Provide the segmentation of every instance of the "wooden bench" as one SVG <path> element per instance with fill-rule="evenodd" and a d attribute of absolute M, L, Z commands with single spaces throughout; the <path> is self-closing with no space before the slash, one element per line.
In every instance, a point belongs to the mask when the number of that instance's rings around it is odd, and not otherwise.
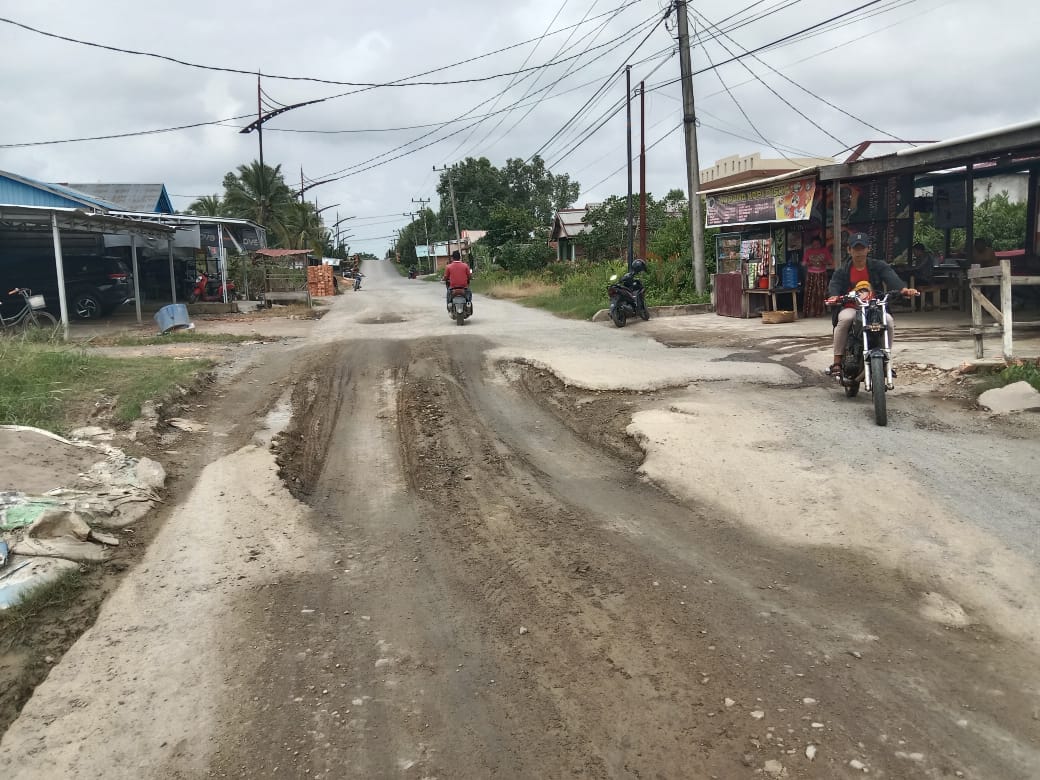
<path fill-rule="evenodd" d="M 261 294 L 261 299 L 265 307 L 269 307 L 271 303 L 296 302 L 305 302 L 308 306 L 312 306 L 312 300 L 308 289 L 301 291 L 266 291 Z"/>
<path fill-rule="evenodd" d="M 750 288 L 742 290 L 743 304 L 743 312 L 745 318 L 750 318 L 752 314 L 751 307 L 751 296 L 759 295 L 766 296 L 766 303 L 771 306 L 772 311 L 778 311 L 777 295 L 791 295 L 791 310 L 795 312 L 795 319 L 797 319 L 797 294 L 800 288 Z"/>

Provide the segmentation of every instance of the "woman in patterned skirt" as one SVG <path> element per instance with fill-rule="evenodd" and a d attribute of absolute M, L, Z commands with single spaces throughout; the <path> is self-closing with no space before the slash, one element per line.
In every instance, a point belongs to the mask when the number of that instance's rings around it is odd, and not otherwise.
<path fill-rule="evenodd" d="M 820 237 L 814 237 L 803 255 L 803 264 L 806 268 L 806 283 L 804 299 L 804 317 L 813 317 L 822 316 L 825 310 L 824 303 L 827 285 L 826 271 L 832 264 L 832 256 L 828 249 L 822 246 Z"/>

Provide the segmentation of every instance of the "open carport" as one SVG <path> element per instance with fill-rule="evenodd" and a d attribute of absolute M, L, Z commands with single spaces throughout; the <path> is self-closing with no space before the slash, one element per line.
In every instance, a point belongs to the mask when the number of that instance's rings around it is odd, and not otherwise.
<path fill-rule="evenodd" d="M 131 255 L 133 270 L 135 304 L 138 323 L 142 321 L 137 246 L 140 239 L 170 239 L 177 228 L 171 226 L 147 222 L 132 216 L 93 212 L 75 208 L 44 206 L 0 205 L 0 231 L 23 233 L 51 234 L 63 335 L 67 340 L 69 331 L 69 312 L 65 289 L 65 275 L 62 257 L 62 233 L 92 233 L 129 235 L 131 242 Z M 0 244 L 0 267 L 4 263 L 3 248 Z"/>

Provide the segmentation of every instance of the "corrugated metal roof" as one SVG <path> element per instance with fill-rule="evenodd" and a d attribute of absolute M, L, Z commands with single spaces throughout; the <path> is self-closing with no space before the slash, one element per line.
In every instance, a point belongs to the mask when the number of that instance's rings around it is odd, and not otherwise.
<path fill-rule="evenodd" d="M 117 208 L 116 205 L 86 193 L 75 190 L 65 186 L 45 183 L 20 175 L 0 170 L 0 203 L 12 205 L 37 206 L 65 208 L 88 208 L 109 210 Z"/>
<path fill-rule="evenodd" d="M 71 183 L 64 185 L 114 204 L 118 210 L 136 212 L 173 213 L 172 203 L 163 183 Z"/>
<path fill-rule="evenodd" d="M 556 214 L 551 235 L 551 239 L 570 238 L 588 232 L 589 228 L 584 222 L 588 209 L 561 209 Z"/>

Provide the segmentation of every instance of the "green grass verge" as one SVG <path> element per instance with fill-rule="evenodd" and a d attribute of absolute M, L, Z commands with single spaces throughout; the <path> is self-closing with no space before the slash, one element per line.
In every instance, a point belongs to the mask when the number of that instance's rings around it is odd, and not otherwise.
<path fill-rule="evenodd" d="M 1 339 L 0 344 L 0 424 L 17 424 L 33 426 L 64 433 L 82 423 L 99 399 L 115 399 L 113 415 L 117 422 L 127 423 L 140 416 L 142 403 L 150 399 L 162 398 L 173 386 L 189 384 L 197 373 L 213 366 L 209 360 L 173 360 L 167 357 L 114 358 L 71 347 L 34 344 L 17 340 Z"/>
<path fill-rule="evenodd" d="M 53 581 L 38 586 L 26 592 L 16 604 L 0 612 L 0 637 L 6 638 L 8 649 L 19 639 L 24 631 L 31 625 L 31 621 L 42 612 L 53 607 L 62 608 L 73 602 L 84 585 L 83 577 L 80 571 L 75 569 L 66 572 Z"/>
<path fill-rule="evenodd" d="M 219 333 L 200 333 L 194 330 L 171 331 L 164 335 L 141 335 L 129 333 L 120 334 L 115 336 L 94 338 L 89 341 L 90 346 L 135 346 L 164 345 L 174 343 L 204 343 L 231 344 L 257 340 L 261 338 L 258 334 L 247 335 Z"/>
<path fill-rule="evenodd" d="M 1040 366 L 1034 363 L 1023 363 L 1008 366 L 1001 370 L 985 376 L 979 384 L 980 393 L 986 390 L 1002 387 L 1022 381 L 1029 383 L 1034 388 L 1040 392 Z"/>

